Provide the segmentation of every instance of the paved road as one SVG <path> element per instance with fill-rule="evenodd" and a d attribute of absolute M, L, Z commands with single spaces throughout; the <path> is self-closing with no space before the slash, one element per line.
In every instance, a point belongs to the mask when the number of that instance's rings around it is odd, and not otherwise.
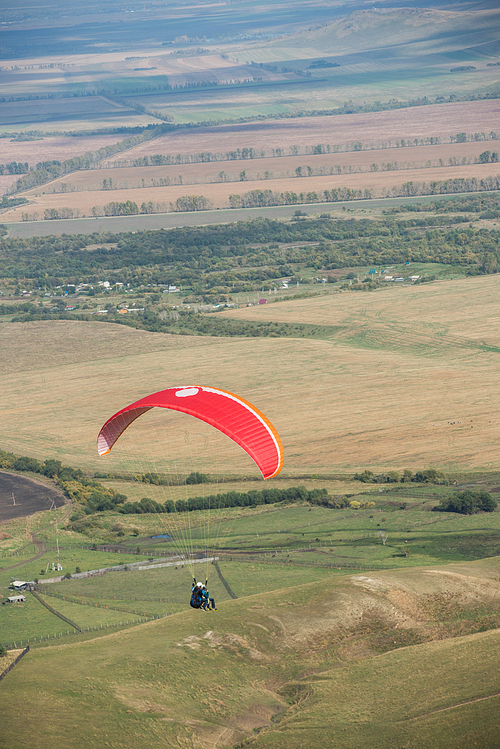
<path fill-rule="evenodd" d="M 426 203 L 441 199 L 450 199 L 458 195 L 436 195 L 419 197 L 378 199 L 304 205 L 276 206 L 266 208 L 224 209 L 207 211 L 157 214 L 143 214 L 132 216 L 89 218 L 10 223 L 6 224 L 10 238 L 26 238 L 36 236 L 59 236 L 63 234 L 91 234 L 95 232 L 132 232 L 195 226 L 214 225 L 248 220 L 260 217 L 265 218 L 285 218 L 293 216 L 298 209 L 306 214 L 338 213 L 346 209 L 377 209 L 406 204 Z"/>

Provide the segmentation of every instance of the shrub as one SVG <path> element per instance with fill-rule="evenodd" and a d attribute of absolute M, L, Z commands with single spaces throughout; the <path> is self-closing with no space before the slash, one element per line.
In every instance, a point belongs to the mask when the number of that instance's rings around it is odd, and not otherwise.
<path fill-rule="evenodd" d="M 443 473 L 434 469 L 427 469 L 417 472 L 416 472 L 412 480 L 417 483 L 430 483 L 437 484 L 444 483 L 445 477 Z"/>
<path fill-rule="evenodd" d="M 187 476 L 186 481 L 186 485 L 197 484 L 208 483 L 210 479 L 207 475 L 199 472 L 192 472 Z"/>
<path fill-rule="evenodd" d="M 484 490 L 475 492 L 470 490 L 466 490 L 461 492 L 456 492 L 450 497 L 442 499 L 439 505 L 434 507 L 433 510 L 438 511 L 453 512 L 468 515 L 475 514 L 481 511 L 486 512 L 493 512 L 497 506 L 497 500 Z"/>

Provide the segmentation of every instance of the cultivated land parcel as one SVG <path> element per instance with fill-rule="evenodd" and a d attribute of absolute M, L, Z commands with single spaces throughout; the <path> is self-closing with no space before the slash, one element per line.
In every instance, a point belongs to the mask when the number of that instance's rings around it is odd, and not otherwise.
<path fill-rule="evenodd" d="M 95 23 L 94 13 L 62 1 L 64 25 L 50 27 L 51 12 L 41 25 L 35 8 L 22 18 L 11 10 L 0 73 L 0 131 L 15 142 L 5 149 L 0 187 L 29 201 L 23 205 L 2 204 L 4 221 L 13 221 L 109 215 L 109 204 L 133 203 L 136 211 L 144 213 L 292 203 L 329 202 L 331 190 L 347 192 L 349 198 L 497 189 L 498 171 L 494 142 L 498 129 L 498 58 L 499 14 L 497 10 L 388 8 L 361 11 L 354 2 L 341 9 L 298 3 L 284 9 L 279 3 L 248 13 L 245 4 L 179 9 L 173 3 L 163 10 L 143 11 L 130 2 L 130 13 L 112 10 L 105 23 L 109 36 L 103 41 L 99 24 L 93 25 L 94 42 L 79 24 L 88 11 L 90 23 Z M 61 140 L 70 135 L 75 139 L 74 153 L 67 155 Z M 193 36 L 193 29 L 203 29 L 203 34 Z M 64 52 L 71 37 L 72 52 Z"/>
<path fill-rule="evenodd" d="M 102 6 L 59 0 L 49 7 L 27 2 L 5 10 L 0 39 L 0 154 L 1 222 L 36 232 L 39 220 L 127 214 L 130 222 L 163 212 L 180 212 L 189 227 L 193 209 L 213 208 L 208 224 L 220 208 L 317 204 L 350 200 L 323 221 L 296 216 L 282 231 L 305 230 L 287 242 L 272 224 L 240 225 L 241 236 L 217 241 L 217 230 L 168 237 L 99 234 L 75 240 L 79 222 L 68 220 L 51 241 L 0 238 L 0 371 L 2 378 L 0 434 L 0 501 L 6 521 L 0 527 L 0 645 L 9 645 L 0 672 L 29 644 L 31 649 L 1 683 L 0 749 L 193 747 L 443 749 L 494 748 L 500 734 L 498 669 L 500 618 L 500 512 L 433 512 L 460 490 L 499 492 L 498 436 L 499 274 L 497 196 L 499 177 L 500 16 L 497 7 L 436 3 L 430 8 L 289 3 L 159 6 L 124 0 Z M 107 458 L 97 459 L 95 440 L 103 421 L 124 405 L 168 385 L 213 384 L 251 400 L 270 418 L 283 439 L 286 466 L 278 478 L 264 484 L 246 454 L 214 430 L 179 414 L 151 412 L 136 423 Z M 407 214 L 392 202 L 357 205 L 352 199 L 420 196 L 483 191 L 482 199 L 428 210 L 427 199 Z M 154 505 L 227 494 L 241 499 L 224 508 L 164 514 Z M 219 565 L 188 566 L 178 558 L 179 540 L 188 535 L 196 552 L 207 548 L 207 526 Z M 191 575 L 208 579 L 218 610 L 209 614 L 188 609 Z M 38 580 L 37 593 L 18 605 L 5 603 L 11 579 Z M 257 499 L 256 491 L 300 486 L 302 500 Z M 232 301 L 239 307 L 210 314 L 213 302 Z M 185 484 L 192 471 L 206 474 L 207 483 Z M 166 281 L 182 285 L 184 291 L 163 296 Z M 68 578 L 49 582 L 57 561 Z M 100 283 L 121 279 L 124 285 L 105 292 Z M 38 482 L 16 486 L 16 471 Z M 405 283 L 383 282 L 383 269 Z M 105 502 L 117 493 L 127 496 L 112 507 Z M 28 472 L 31 458 L 46 474 Z M 152 467 L 173 485 L 155 481 Z M 269 303 L 246 307 L 264 295 Z"/>

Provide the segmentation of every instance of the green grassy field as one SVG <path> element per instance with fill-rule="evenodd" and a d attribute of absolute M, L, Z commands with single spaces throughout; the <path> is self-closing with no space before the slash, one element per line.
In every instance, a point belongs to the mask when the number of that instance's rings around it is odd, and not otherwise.
<path fill-rule="evenodd" d="M 483 559 L 500 555 L 500 512 L 468 516 L 431 511 L 441 497 L 449 496 L 453 489 L 447 486 L 405 486 L 380 492 L 377 486 L 365 485 L 365 493 L 353 494 L 354 498 L 373 502 L 370 509 L 333 509 L 319 506 L 278 504 L 251 508 L 235 508 L 219 511 L 164 515 L 151 514 L 126 516 L 110 512 L 99 514 L 101 528 L 115 528 L 125 517 L 133 532 L 120 536 L 106 531 L 106 542 L 94 530 L 89 537 L 61 527 L 56 537 L 55 527 L 43 522 L 46 513 L 38 513 L 32 526 L 48 548 L 42 558 L 30 562 L 26 551 L 25 561 L 14 569 L 8 568 L 18 557 L 4 556 L 0 573 L 0 582 L 4 591 L 12 579 L 38 580 L 47 602 L 82 628 L 105 627 L 138 617 L 154 617 L 187 609 L 191 576 L 210 579 L 210 587 L 217 600 L 230 600 L 211 563 L 193 564 L 179 560 L 175 566 L 138 570 L 132 567 L 85 579 L 75 578 L 45 585 L 44 580 L 54 576 L 49 564 L 58 558 L 63 566 L 63 574 L 96 570 L 108 567 L 174 559 L 179 554 L 217 555 L 226 581 L 239 598 L 336 576 L 352 575 L 353 570 L 407 570 L 434 565 Z M 60 624 L 42 609 L 32 619 L 33 601 L 26 616 L 17 613 L 21 607 L 0 606 L 3 638 L 10 643 L 60 632 Z M 125 553 L 92 549 L 92 544 L 117 543 Z M 3 526 L 14 536 L 24 530 L 18 520 Z M 150 538 L 159 532 L 171 534 L 173 541 Z M 207 521 L 212 525 L 207 539 Z M 21 615 L 22 627 L 17 630 Z"/>
<path fill-rule="evenodd" d="M 498 701 L 498 630 L 487 631 L 498 612 L 498 558 L 471 564 L 335 578 L 331 576 L 306 584 L 289 587 L 219 604 L 217 613 L 186 612 L 85 642 L 34 649 L 8 677 L 3 690 L 2 746 L 22 747 L 33 732 L 33 716 L 50 712 L 52 718 L 32 745 L 41 749 L 62 741 L 66 747 L 114 745 L 133 747 L 201 745 L 217 741 L 230 747 L 247 738 L 255 746 L 303 746 L 304 730 L 313 746 L 328 747 L 334 734 L 337 745 L 346 747 L 383 746 L 413 746 L 465 747 L 472 736 L 479 746 L 489 746 L 499 721 L 493 708 Z M 22 694 L 34 709 L 16 726 L 9 720 Z M 412 690 L 399 688 L 410 679 Z M 92 713 L 92 722 L 82 718 Z"/>

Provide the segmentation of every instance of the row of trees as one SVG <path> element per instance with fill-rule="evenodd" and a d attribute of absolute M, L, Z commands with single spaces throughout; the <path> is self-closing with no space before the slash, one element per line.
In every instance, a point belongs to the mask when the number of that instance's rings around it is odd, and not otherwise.
<path fill-rule="evenodd" d="M 342 187 L 329 190 L 303 192 L 297 193 L 293 191 L 279 192 L 268 189 L 259 189 L 250 191 L 241 195 L 233 194 L 229 196 L 230 208 L 242 208 L 290 205 L 346 201 L 362 199 L 369 199 L 374 197 L 374 192 L 368 189 L 362 190 Z"/>
<path fill-rule="evenodd" d="M 185 500 L 180 499 L 175 502 L 168 500 L 162 504 L 148 498 L 144 498 L 137 502 L 123 504 L 118 511 L 125 514 L 172 513 L 219 509 L 233 507 L 254 506 L 287 502 L 304 501 L 316 503 L 327 498 L 328 494 L 327 489 L 316 489 L 309 491 L 302 486 L 283 489 L 271 488 L 260 491 L 254 490 L 246 493 L 230 492 L 223 494 L 189 498 Z"/>
<path fill-rule="evenodd" d="M 107 145 L 94 152 L 88 152 L 80 156 L 71 158 L 61 162 L 57 160 L 39 162 L 35 168 L 29 168 L 28 172 L 18 179 L 15 183 L 7 192 L 11 194 L 27 190 L 53 180 L 77 170 L 92 168 L 101 161 L 141 144 L 170 130 L 173 126 L 166 124 L 159 125 L 149 125 L 139 133 L 131 136 L 114 144 Z"/>
<path fill-rule="evenodd" d="M 429 145 L 437 145 L 443 142 L 453 143 L 494 140 L 500 139 L 500 135 L 492 131 L 488 133 L 474 134 L 452 134 L 446 138 L 428 136 L 424 138 L 404 139 L 365 142 L 355 141 L 342 144 L 334 144 L 320 143 L 313 145 L 292 144 L 286 147 L 272 147 L 267 149 L 247 147 L 221 152 L 204 151 L 193 154 L 182 154 L 160 153 L 148 155 L 130 159 L 123 158 L 113 162 L 112 166 L 118 168 L 129 167 L 166 166 L 196 163 L 205 163 L 262 159 L 302 155 L 315 155 L 365 151 L 384 149 L 398 149 Z"/>
<path fill-rule="evenodd" d="M 243 194 L 230 194 L 229 199 L 229 207 L 233 209 L 290 205 L 300 205 L 372 199 L 378 197 L 377 191 L 373 189 L 356 189 L 341 187 L 328 190 L 302 192 L 298 193 L 293 191 L 279 192 L 268 189 L 256 189 Z M 475 178 L 455 178 L 427 183 L 410 181 L 398 186 L 382 190 L 383 197 L 413 197 L 429 195 L 485 191 L 495 191 L 500 189 L 500 175 L 481 179 Z M 135 201 L 129 200 L 120 202 L 113 201 L 102 206 L 93 206 L 91 216 L 120 216 L 174 212 L 193 212 L 213 209 L 213 204 L 210 199 L 202 195 L 179 196 L 175 202 L 143 202 L 139 208 Z M 45 209 L 43 216 L 44 220 L 74 218 L 82 216 L 80 209 L 67 207 Z M 22 221 L 38 220 L 38 213 L 22 212 Z"/>
<path fill-rule="evenodd" d="M 21 174 L 25 174 L 29 171 L 29 167 L 28 162 L 14 162 L 16 161 L 5 164 L 0 164 L 0 175 L 7 174 L 14 175 Z"/>
<path fill-rule="evenodd" d="M 356 509 L 374 507 L 374 502 L 354 499 L 350 496 L 330 497 L 326 489 L 315 489 L 310 491 L 301 486 L 284 489 L 268 488 L 261 491 L 253 490 L 246 492 L 229 492 L 174 501 L 169 499 L 163 504 L 146 497 L 137 502 L 128 502 L 126 495 L 107 488 L 94 479 L 86 477 L 81 470 L 66 466 L 56 459 L 48 458 L 42 461 L 28 456 L 17 456 L 12 453 L 0 451 L 0 470 L 40 474 L 52 479 L 76 504 L 70 519 L 73 529 L 82 532 L 87 528 L 85 517 L 108 511 L 117 511 L 123 514 L 172 513 L 293 502 L 304 502 L 334 508 L 350 507 Z M 434 510 L 438 511 L 471 514 L 494 511 L 498 505 L 497 500 L 484 490 L 464 490 L 442 498 Z M 386 483 L 411 482 L 440 484 L 447 483 L 444 474 L 434 469 L 427 469 L 413 473 L 407 469 L 401 474 L 395 471 L 378 476 L 367 470 L 352 478 L 367 483 Z M 147 484 L 199 484 L 208 482 L 209 477 L 197 472 L 193 472 L 183 480 L 179 477 L 162 477 L 155 474 L 137 475 L 135 479 Z"/>
<path fill-rule="evenodd" d="M 420 483 L 443 484 L 448 483 L 444 473 L 435 469 L 426 469 L 418 471 L 414 473 L 406 468 L 403 472 L 393 471 L 377 475 L 370 470 L 366 470 L 361 473 L 354 474 L 354 480 L 366 483 L 407 483 L 411 482 Z"/>

